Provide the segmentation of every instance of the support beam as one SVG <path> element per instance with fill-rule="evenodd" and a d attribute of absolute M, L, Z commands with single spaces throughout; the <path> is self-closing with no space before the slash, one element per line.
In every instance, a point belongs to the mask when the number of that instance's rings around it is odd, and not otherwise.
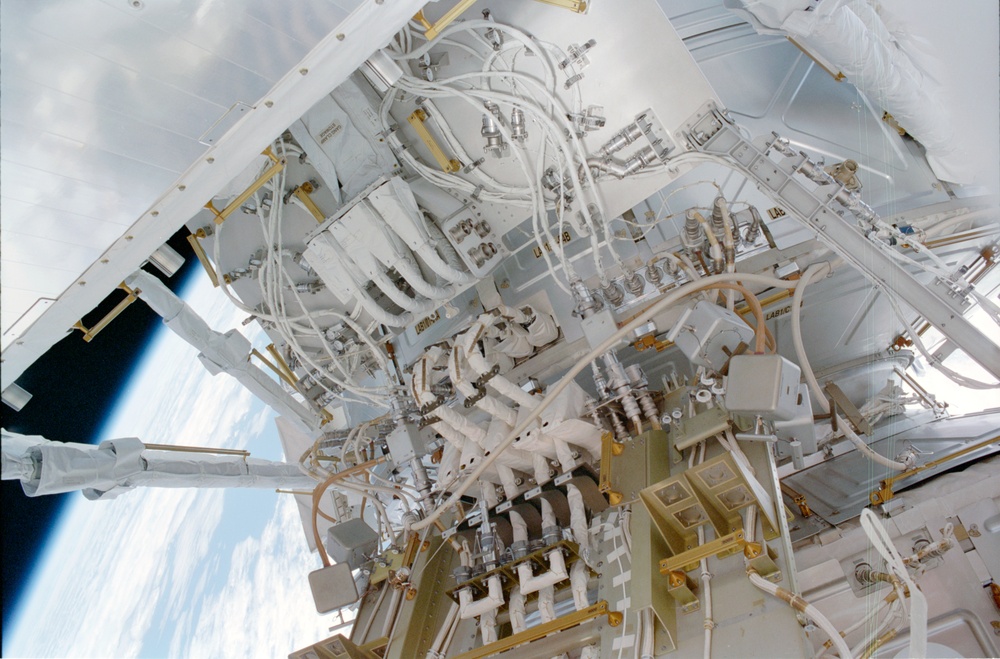
<path fill-rule="evenodd" d="M 720 163 L 739 171 L 792 216 L 817 234 L 820 239 L 846 261 L 862 273 L 876 286 L 906 302 L 994 377 L 1000 380 L 1000 347 L 969 322 L 963 315 L 971 304 L 946 282 L 936 279 L 929 285 L 919 280 L 887 253 L 893 248 L 862 233 L 857 224 L 874 224 L 879 218 L 858 196 L 835 184 L 822 187 L 805 185 L 800 173 L 817 177 L 816 165 L 803 154 L 797 154 L 782 143 L 777 135 L 763 141 L 750 142 L 741 135 L 729 117 L 710 101 L 683 127 L 688 149 L 720 158 Z M 787 156 L 780 164 L 767 156 L 772 148 Z M 850 222 L 849 213 L 857 216 L 859 223 Z"/>

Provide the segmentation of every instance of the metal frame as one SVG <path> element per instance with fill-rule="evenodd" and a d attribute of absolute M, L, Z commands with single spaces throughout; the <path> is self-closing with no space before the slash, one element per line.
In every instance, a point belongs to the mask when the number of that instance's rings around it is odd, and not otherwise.
<path fill-rule="evenodd" d="M 830 187 L 830 192 L 808 188 L 794 175 L 815 165 L 803 153 L 798 157 L 780 143 L 780 138 L 775 134 L 760 147 L 741 136 L 735 123 L 710 100 L 684 127 L 688 149 L 715 156 L 753 181 L 761 191 L 790 212 L 791 216 L 813 231 L 841 257 L 864 275 L 876 286 L 904 300 L 994 377 L 1000 379 L 1000 348 L 962 316 L 967 302 L 939 280 L 927 286 L 886 254 L 889 247 L 867 237 L 843 217 L 848 206 L 863 220 L 870 221 L 877 219 L 873 211 L 842 187 Z M 772 147 L 793 157 L 777 164 L 767 156 Z"/>

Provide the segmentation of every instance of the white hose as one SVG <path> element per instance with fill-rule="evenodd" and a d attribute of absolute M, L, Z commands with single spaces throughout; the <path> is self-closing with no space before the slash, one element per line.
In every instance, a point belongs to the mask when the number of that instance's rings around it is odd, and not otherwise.
<path fill-rule="evenodd" d="M 527 627 L 525 620 L 525 597 L 521 592 L 519 587 L 515 586 L 511 591 L 508 609 L 513 634 L 519 633 L 525 631 Z"/>
<path fill-rule="evenodd" d="M 820 385 L 811 367 L 804 347 L 801 326 L 801 304 L 805 289 L 815 277 L 827 274 L 831 268 L 829 262 L 811 265 L 801 277 L 792 297 L 791 324 L 793 344 L 802 374 L 814 395 L 814 399 L 825 413 L 830 413 L 830 406 L 825 392 Z M 897 471 L 903 471 L 913 465 L 892 460 L 875 452 L 862 440 L 857 435 L 846 421 L 838 415 L 836 420 L 837 426 L 862 454 L 878 464 Z"/>
<path fill-rule="evenodd" d="M 767 276 L 741 273 L 721 273 L 679 286 L 651 305 L 582 358 L 551 388 L 546 396 L 508 435 L 466 478 L 463 482 L 454 488 L 449 499 L 421 520 L 413 524 L 412 530 L 419 531 L 433 524 L 445 511 L 454 506 L 500 454 L 512 444 L 556 399 L 574 380 L 577 375 L 595 359 L 605 353 L 633 331 L 686 296 L 708 288 L 717 283 L 739 281 L 745 284 L 754 284 L 789 289 L 795 287 L 796 283 Z"/>
<path fill-rule="evenodd" d="M 800 611 L 818 625 L 831 639 L 841 659 L 852 659 L 850 649 L 837 629 L 830 622 L 814 605 L 766 580 L 751 569 L 748 573 L 749 580 L 759 589 L 790 604 L 794 608 Z M 786 597 L 791 598 L 790 602 Z"/>
<path fill-rule="evenodd" d="M 556 618 L 554 603 L 554 586 L 548 586 L 541 589 L 538 596 L 538 610 L 542 623 L 550 622 Z"/>
<path fill-rule="evenodd" d="M 882 524 L 871 510 L 866 508 L 861 513 L 861 525 L 872 544 L 886 562 L 887 566 L 909 589 L 910 601 L 910 631 L 909 658 L 922 659 L 927 655 L 927 622 L 928 607 L 926 598 L 913 581 L 903 561 Z"/>
<path fill-rule="evenodd" d="M 913 458 L 912 454 L 907 454 L 906 462 L 901 462 L 890 459 L 874 451 L 853 431 L 848 422 L 843 419 L 840 415 L 837 415 L 837 426 L 843 433 L 855 446 L 861 453 L 874 462 L 891 469 L 898 471 L 905 471 L 913 466 Z"/>
<path fill-rule="evenodd" d="M 791 319 L 792 340 L 802 374 L 813 393 L 813 400 L 819 404 L 824 413 L 830 413 L 830 406 L 824 391 L 818 382 L 810 365 L 803 343 L 801 328 L 801 305 L 805 289 L 814 277 L 828 274 L 831 266 L 827 263 L 813 264 L 804 272 L 795 288 L 792 300 Z"/>
<path fill-rule="evenodd" d="M 589 601 L 587 592 L 587 588 L 590 575 L 589 569 L 584 561 L 579 560 L 575 562 L 570 570 L 570 579 L 572 592 L 574 601 L 574 605 L 578 611 L 586 609 L 589 605 Z"/>
<path fill-rule="evenodd" d="M 578 488 L 570 482 L 567 486 L 567 498 L 570 510 L 570 526 L 573 532 L 574 537 L 579 545 L 580 554 L 587 562 L 591 550 L 590 543 L 589 528 L 587 523 L 586 510 L 582 494 Z"/>

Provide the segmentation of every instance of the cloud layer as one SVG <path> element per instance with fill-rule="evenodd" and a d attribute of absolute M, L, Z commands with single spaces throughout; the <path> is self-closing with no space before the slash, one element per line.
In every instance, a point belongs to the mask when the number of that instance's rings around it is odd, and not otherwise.
<path fill-rule="evenodd" d="M 108 501 L 89 502 L 78 496 L 66 511 L 43 556 L 11 634 L 5 636 L 5 656 L 92 657 L 172 656 L 183 657 L 246 656 L 249 647 L 256 656 L 277 657 L 327 636 L 327 623 L 313 609 L 306 574 L 319 565 L 305 547 L 293 500 L 272 497 L 273 506 L 260 507 L 260 496 L 219 490 L 139 489 Z M 163 329 L 124 392 L 115 414 L 101 434 L 102 439 L 134 435 L 147 442 L 243 448 L 273 429 L 273 413 L 226 375 L 211 377 L 196 360 L 196 351 Z M 223 331 L 239 324 L 243 314 L 227 303 L 220 303 L 211 285 L 200 284 L 185 297 L 213 327 Z M 264 530 L 238 541 L 222 530 L 245 522 L 248 527 Z"/>

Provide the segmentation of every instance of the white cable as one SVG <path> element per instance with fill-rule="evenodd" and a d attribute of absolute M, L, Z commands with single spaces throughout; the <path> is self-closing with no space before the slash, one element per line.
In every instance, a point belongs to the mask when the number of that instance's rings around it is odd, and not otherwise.
<path fill-rule="evenodd" d="M 747 573 L 751 583 L 761 590 L 773 596 L 781 599 L 816 623 L 829 637 L 836 649 L 841 659 L 852 659 L 851 651 L 837 629 L 817 608 L 800 597 L 783 589 L 761 577 L 756 571 L 752 570 Z M 784 591 L 781 595 L 778 591 Z"/>
<path fill-rule="evenodd" d="M 437 521 L 446 509 L 453 507 L 498 456 L 516 440 L 556 399 L 574 380 L 577 375 L 595 359 L 605 353 L 633 331 L 686 296 L 706 289 L 717 283 L 739 281 L 745 285 L 752 284 L 788 289 L 795 287 L 796 283 L 767 276 L 741 273 L 721 273 L 679 286 L 648 307 L 589 353 L 581 358 L 548 392 L 546 396 L 503 441 L 496 446 L 490 456 L 486 457 L 453 492 L 446 502 L 413 525 L 413 530 L 421 530 Z"/>
<path fill-rule="evenodd" d="M 882 524 L 870 509 L 866 508 L 861 513 L 861 525 L 872 544 L 886 562 L 888 568 L 908 587 L 910 599 L 910 633 L 909 656 L 918 659 L 925 657 L 927 649 L 927 603 L 926 598 L 913 581 L 903 561 Z"/>

